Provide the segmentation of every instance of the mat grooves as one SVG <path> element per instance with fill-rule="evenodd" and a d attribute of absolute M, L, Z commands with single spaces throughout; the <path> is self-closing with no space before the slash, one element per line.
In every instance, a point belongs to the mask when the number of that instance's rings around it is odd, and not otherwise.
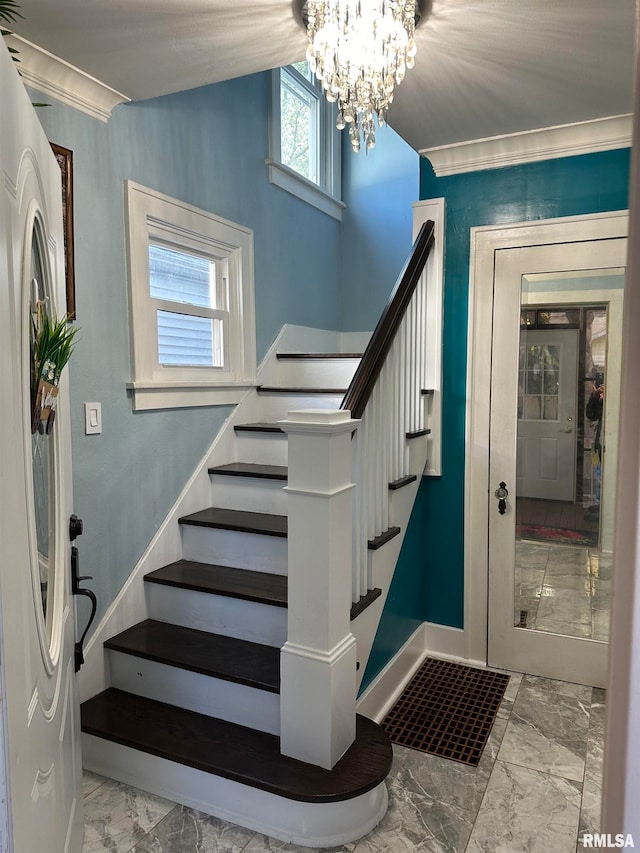
<path fill-rule="evenodd" d="M 280 755 L 278 737 L 110 688 L 86 702 L 81 707 L 82 731 L 87 734 L 105 738 L 114 742 L 297 801 L 322 803 L 344 801 L 370 791 L 384 780 L 390 769 L 392 757 L 391 745 L 385 732 L 372 721 L 358 715 L 356 741 L 331 771 Z"/>
<path fill-rule="evenodd" d="M 470 667 L 451 662 L 427 658 L 387 716 L 382 724 L 392 742 L 477 767 L 509 680 L 508 675 Z"/>
<path fill-rule="evenodd" d="M 105 648 L 168 665 L 275 693 L 280 690 L 280 648 L 268 646 L 149 619 L 137 624 L 105 642 Z"/>

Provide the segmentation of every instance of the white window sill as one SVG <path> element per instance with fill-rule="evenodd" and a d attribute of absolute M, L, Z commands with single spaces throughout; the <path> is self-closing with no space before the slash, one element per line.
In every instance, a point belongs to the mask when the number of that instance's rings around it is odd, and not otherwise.
<path fill-rule="evenodd" d="M 187 381 L 158 382 L 150 381 L 134 381 L 127 383 L 126 387 L 131 393 L 134 411 L 146 411 L 159 409 L 210 406 L 232 405 L 239 404 L 249 390 L 257 386 L 254 382 L 246 381 L 216 384 L 209 382 Z"/>
<path fill-rule="evenodd" d="M 346 208 L 346 204 L 323 190 L 315 184 L 288 167 L 274 160 L 265 160 L 269 170 L 269 182 L 277 186 L 340 221 L 342 220 L 342 211 Z"/>

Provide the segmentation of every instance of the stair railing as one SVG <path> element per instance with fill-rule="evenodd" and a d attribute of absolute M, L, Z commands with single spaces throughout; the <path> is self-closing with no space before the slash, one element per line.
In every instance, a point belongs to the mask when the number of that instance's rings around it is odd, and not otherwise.
<path fill-rule="evenodd" d="M 354 435 L 353 478 L 355 484 L 355 498 L 353 502 L 353 552 L 352 601 L 356 602 L 373 587 L 368 556 L 369 543 L 394 530 L 389 528 L 389 484 L 409 475 L 409 451 L 407 436 L 425 432 L 425 411 L 424 400 L 427 372 L 426 322 L 427 276 L 422 274 L 434 243 L 434 221 L 428 220 L 421 227 L 412 250 L 369 342 L 362 359 L 342 402 L 341 409 L 350 411 L 352 419 L 360 419 L 360 426 Z"/>
<path fill-rule="evenodd" d="M 280 746 L 282 754 L 328 769 L 334 767 L 356 737 L 357 643 L 351 631 L 349 595 L 355 603 L 373 586 L 369 573 L 368 542 L 389 530 L 389 483 L 408 475 L 410 460 L 406 435 L 424 430 L 424 391 L 427 373 L 426 340 L 427 279 L 423 272 L 434 241 L 434 223 L 428 220 L 422 228 L 339 410 L 313 409 L 292 411 L 281 424 L 288 437 L 288 546 L 288 637 L 281 651 Z M 352 524 L 344 523 L 352 513 Z"/>

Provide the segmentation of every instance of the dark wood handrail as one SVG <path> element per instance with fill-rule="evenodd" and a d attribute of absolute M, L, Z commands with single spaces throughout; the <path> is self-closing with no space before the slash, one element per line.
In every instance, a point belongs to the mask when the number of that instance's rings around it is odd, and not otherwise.
<path fill-rule="evenodd" d="M 341 409 L 351 411 L 352 418 L 360 418 L 366 406 L 414 292 L 434 243 L 434 221 L 428 220 L 422 226 L 403 269 L 399 276 L 393 291 L 373 333 L 359 365 L 341 404 Z"/>

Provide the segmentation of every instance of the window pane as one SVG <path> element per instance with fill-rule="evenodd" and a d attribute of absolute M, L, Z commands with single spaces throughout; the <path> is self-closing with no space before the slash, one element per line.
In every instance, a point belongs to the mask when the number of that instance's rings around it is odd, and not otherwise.
<path fill-rule="evenodd" d="M 296 69 L 304 78 L 310 81 L 314 81 L 314 75 L 311 71 L 309 66 L 309 62 L 305 60 L 306 61 L 297 62 L 292 64 L 292 67 Z"/>
<path fill-rule="evenodd" d="M 154 298 L 176 302 L 181 302 L 199 306 L 215 308 L 215 288 L 210 287 L 214 276 L 214 263 L 208 259 L 158 245 L 149 244 L 149 255 L 150 295 Z"/>
<path fill-rule="evenodd" d="M 318 183 L 317 164 L 318 108 L 318 96 L 310 92 L 293 78 L 286 70 L 282 68 L 281 73 L 281 162 L 313 182 Z"/>
<path fill-rule="evenodd" d="M 157 311 L 158 346 L 158 360 L 161 365 L 179 365 L 219 367 L 224 366 L 223 343 L 223 325 L 222 320 L 164 311 Z"/>

